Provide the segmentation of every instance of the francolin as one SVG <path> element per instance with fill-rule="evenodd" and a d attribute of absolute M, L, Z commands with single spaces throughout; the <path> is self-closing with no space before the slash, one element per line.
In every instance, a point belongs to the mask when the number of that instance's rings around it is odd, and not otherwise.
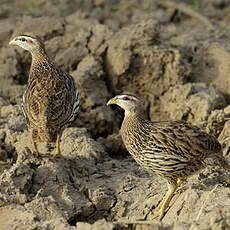
<path fill-rule="evenodd" d="M 126 148 L 138 164 L 148 171 L 156 174 L 167 182 L 168 190 L 154 214 L 153 218 L 158 217 L 161 221 L 177 188 L 191 175 L 202 169 L 207 165 L 206 162 L 209 158 L 214 159 L 224 167 L 230 169 L 227 161 L 223 158 L 221 145 L 216 138 L 202 131 L 202 130 L 183 121 L 149 121 L 144 118 L 142 106 L 143 102 L 135 96 L 127 94 L 116 96 L 108 101 L 107 105 L 116 104 L 125 110 L 125 116 L 121 128 L 121 135 Z"/>
<path fill-rule="evenodd" d="M 73 77 L 55 65 L 51 59 L 47 56 L 43 42 L 37 36 L 24 34 L 25 35 L 20 35 L 11 40 L 9 44 L 12 45 L 18 46 L 30 52 L 32 56 L 32 61 L 29 76 L 28 83 L 22 99 L 22 106 L 28 127 L 31 131 L 35 153 L 39 154 L 37 143 L 39 142 L 56 143 L 56 150 L 53 155 L 60 155 L 60 143 L 62 132 L 76 117 L 78 113 L 80 100 L 78 90 L 76 89 Z"/>

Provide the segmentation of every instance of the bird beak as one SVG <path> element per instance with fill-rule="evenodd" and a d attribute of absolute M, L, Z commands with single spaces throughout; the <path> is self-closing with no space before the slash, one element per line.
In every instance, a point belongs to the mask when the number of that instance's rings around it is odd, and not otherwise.
<path fill-rule="evenodd" d="M 9 43 L 9 45 L 17 45 L 15 39 L 12 39 Z"/>
<path fill-rule="evenodd" d="M 113 104 L 117 104 L 117 100 L 114 98 L 110 99 L 107 103 L 107 106 Z"/>

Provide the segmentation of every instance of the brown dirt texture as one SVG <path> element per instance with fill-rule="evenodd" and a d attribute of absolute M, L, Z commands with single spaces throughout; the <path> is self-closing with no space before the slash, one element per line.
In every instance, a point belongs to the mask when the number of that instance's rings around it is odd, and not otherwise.
<path fill-rule="evenodd" d="M 230 173 L 215 167 L 210 167 L 191 177 L 185 185 L 177 191 L 164 218 L 160 221 L 151 219 L 151 215 L 167 190 L 165 182 L 157 178 L 154 174 L 150 175 L 139 167 L 126 151 L 119 135 L 119 130 L 124 113 L 117 107 L 106 107 L 106 101 L 115 95 L 124 92 L 136 93 L 144 99 L 146 112 L 149 119 L 162 120 L 184 120 L 201 127 L 208 132 L 218 137 L 223 146 L 226 159 L 230 161 L 230 119 L 230 2 L 226 0 L 189 0 L 185 1 L 137 0 L 21 0 L 1 0 L 0 7 L 0 195 L 0 230 L 145 230 L 230 230 Z M 22 32 L 30 32 L 40 36 L 44 40 L 47 52 L 61 68 L 70 73 L 74 78 L 81 94 L 81 110 L 78 118 L 72 127 L 66 129 L 63 134 L 61 147 L 62 157 L 55 159 L 51 157 L 45 144 L 38 145 L 44 156 L 37 157 L 31 153 L 31 142 L 20 105 L 27 81 L 31 60 L 30 54 L 20 48 L 8 46 L 9 39 Z"/>

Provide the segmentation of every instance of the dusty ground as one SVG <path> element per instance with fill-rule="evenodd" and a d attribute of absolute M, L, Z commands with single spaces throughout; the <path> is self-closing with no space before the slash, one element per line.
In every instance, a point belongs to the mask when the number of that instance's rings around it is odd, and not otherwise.
<path fill-rule="evenodd" d="M 166 230 L 230 229 L 230 173 L 219 169 L 210 168 L 190 178 L 188 182 L 175 196 L 168 212 L 162 221 L 151 220 L 151 215 L 166 190 L 165 183 L 140 169 L 125 150 L 118 135 L 118 131 L 123 115 L 121 110 L 113 107 L 109 108 L 105 106 L 106 101 L 116 94 L 126 91 L 137 93 L 145 99 L 145 108 L 150 119 L 186 120 L 202 127 L 219 138 L 223 143 L 225 156 L 229 160 L 230 140 L 225 140 L 230 134 L 230 96 L 229 92 L 230 86 L 230 2 L 226 0 L 185 1 L 190 10 L 179 7 L 178 11 L 168 2 L 148 0 L 144 1 L 139 0 L 115 1 L 117 0 L 57 1 L 34 0 L 22 1 L 13 0 L 7 1 L 2 0 L 0 8 L 0 176 L 0 229 L 91 230 L 126 230 L 131 229 L 142 230 L 153 229 Z M 8 46 L 9 38 L 21 32 L 31 32 L 41 36 L 45 43 L 48 52 L 58 65 L 73 75 L 81 93 L 82 105 L 79 118 L 72 127 L 64 130 L 62 146 L 62 159 L 52 159 L 44 145 L 40 145 L 45 157 L 37 157 L 31 154 L 29 137 L 20 106 L 20 100 L 26 84 L 31 60 L 30 55 L 21 49 Z"/>

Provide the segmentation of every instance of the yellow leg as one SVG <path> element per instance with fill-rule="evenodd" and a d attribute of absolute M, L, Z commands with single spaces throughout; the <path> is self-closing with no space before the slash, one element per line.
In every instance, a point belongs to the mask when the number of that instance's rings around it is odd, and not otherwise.
<path fill-rule="evenodd" d="M 160 203 L 157 209 L 154 213 L 153 218 L 159 218 L 161 221 L 162 219 L 163 218 L 166 211 L 169 206 L 170 202 L 173 197 L 176 190 L 178 186 L 177 183 L 168 183 L 168 190 L 163 199 Z"/>
<path fill-rule="evenodd" d="M 55 156 L 53 157 L 55 157 L 59 156 L 61 152 L 60 148 L 61 136 L 60 134 L 57 135 L 56 144 L 56 149 L 53 155 Z"/>
<path fill-rule="evenodd" d="M 179 187 L 183 184 L 186 183 L 186 178 L 178 178 L 177 181 L 177 187 Z"/>
<path fill-rule="evenodd" d="M 37 130 L 32 130 L 32 140 L 34 149 L 33 153 L 36 155 L 39 155 L 39 153 L 37 145 Z"/>
<path fill-rule="evenodd" d="M 39 155 L 38 147 L 37 146 L 37 141 L 36 143 L 33 139 L 34 152 L 36 155 Z"/>

